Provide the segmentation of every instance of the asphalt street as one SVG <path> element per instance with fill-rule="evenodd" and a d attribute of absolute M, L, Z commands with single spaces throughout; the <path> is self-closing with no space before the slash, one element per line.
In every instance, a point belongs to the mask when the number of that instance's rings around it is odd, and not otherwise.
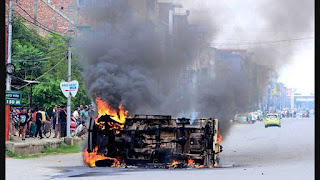
<path fill-rule="evenodd" d="M 220 155 L 220 161 L 221 167 L 212 169 L 172 169 L 160 170 L 129 168 L 90 168 L 83 164 L 82 153 L 47 156 L 33 159 L 18 159 L 6 158 L 6 179 L 13 179 L 96 179 L 128 179 L 132 180 L 137 179 L 141 180 L 146 179 L 217 179 L 264 179 L 273 180 L 278 179 L 305 180 L 314 179 L 314 128 L 314 116 L 310 118 L 283 118 L 281 121 L 281 128 L 275 127 L 264 128 L 264 122 L 257 122 L 254 124 L 233 124 L 229 133 L 222 141 L 223 151 Z"/>

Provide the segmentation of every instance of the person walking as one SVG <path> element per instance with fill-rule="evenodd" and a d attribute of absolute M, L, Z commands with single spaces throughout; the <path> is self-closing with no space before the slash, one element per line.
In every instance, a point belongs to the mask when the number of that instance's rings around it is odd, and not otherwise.
<path fill-rule="evenodd" d="M 61 137 L 65 137 L 66 135 L 66 129 L 67 129 L 66 127 L 67 123 L 67 119 L 66 106 L 61 106 L 62 109 L 59 111 L 59 115 L 61 124 Z"/>
<path fill-rule="evenodd" d="M 19 122 L 18 121 L 19 125 L 19 128 L 22 135 L 22 139 L 23 141 L 25 140 L 27 125 L 27 123 L 29 119 L 29 114 L 28 116 L 26 108 L 22 108 L 21 112 L 18 116 Z"/>
<path fill-rule="evenodd" d="M 41 140 L 43 138 L 41 129 L 42 121 L 42 114 L 40 110 L 39 111 L 38 107 L 36 107 L 36 112 L 37 110 L 36 117 L 36 127 L 37 125 L 36 130 L 35 136 L 34 138 L 38 136 L 38 132 Z"/>

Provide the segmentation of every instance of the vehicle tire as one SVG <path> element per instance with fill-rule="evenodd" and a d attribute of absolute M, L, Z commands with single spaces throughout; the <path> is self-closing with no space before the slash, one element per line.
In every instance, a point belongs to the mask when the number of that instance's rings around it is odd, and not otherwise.
<path fill-rule="evenodd" d="M 74 137 L 76 133 L 75 132 L 74 130 L 71 130 L 70 135 L 72 137 Z"/>
<path fill-rule="evenodd" d="M 280 128 L 281 126 L 282 125 L 277 126 Z"/>
<path fill-rule="evenodd" d="M 49 138 L 51 135 L 51 128 L 47 127 L 47 125 L 43 125 L 42 128 L 42 132 L 45 137 Z"/>
<path fill-rule="evenodd" d="M 268 128 L 268 126 L 265 126 L 265 128 Z"/>

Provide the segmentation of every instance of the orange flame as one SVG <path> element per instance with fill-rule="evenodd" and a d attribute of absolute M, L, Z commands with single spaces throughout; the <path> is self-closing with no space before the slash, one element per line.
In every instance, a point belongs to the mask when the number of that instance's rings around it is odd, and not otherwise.
<path fill-rule="evenodd" d="M 196 164 L 195 167 L 199 169 L 202 168 L 206 167 L 203 165 Z"/>
<path fill-rule="evenodd" d="M 178 165 L 178 161 L 177 160 L 173 160 L 173 162 L 168 166 L 171 167 L 176 168 Z"/>
<path fill-rule="evenodd" d="M 217 144 L 221 144 L 220 143 L 222 140 L 222 136 L 218 130 Z"/>
<path fill-rule="evenodd" d="M 188 161 L 188 166 L 193 165 L 195 164 L 194 160 L 191 158 L 189 158 Z"/>
<path fill-rule="evenodd" d="M 129 112 L 123 109 L 125 108 L 121 105 L 119 105 L 119 115 L 117 111 L 118 110 L 111 109 L 107 102 L 103 101 L 100 97 L 97 97 L 96 100 L 97 108 L 98 112 L 98 116 L 95 120 L 97 124 L 97 120 L 103 115 L 110 115 L 111 118 L 116 121 L 120 123 L 120 124 L 124 124 L 128 113 Z"/>
<path fill-rule="evenodd" d="M 94 147 L 96 148 L 90 153 L 89 153 L 86 148 L 83 154 L 84 159 L 89 166 L 91 167 L 95 167 L 96 165 L 95 166 L 96 161 L 108 159 L 113 160 L 114 162 L 112 167 L 118 167 L 118 164 L 120 167 L 120 163 L 117 159 L 103 156 L 103 155 L 98 154 L 97 149 L 98 151 L 98 147 Z"/>

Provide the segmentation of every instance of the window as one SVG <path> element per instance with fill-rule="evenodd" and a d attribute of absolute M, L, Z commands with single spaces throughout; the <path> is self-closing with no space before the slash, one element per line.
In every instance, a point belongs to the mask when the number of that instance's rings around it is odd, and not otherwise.
<path fill-rule="evenodd" d="M 77 28 L 80 32 L 81 33 L 90 33 L 91 31 L 91 26 L 77 26 Z"/>
<path fill-rule="evenodd" d="M 277 115 L 268 115 L 268 118 L 277 118 Z"/>

